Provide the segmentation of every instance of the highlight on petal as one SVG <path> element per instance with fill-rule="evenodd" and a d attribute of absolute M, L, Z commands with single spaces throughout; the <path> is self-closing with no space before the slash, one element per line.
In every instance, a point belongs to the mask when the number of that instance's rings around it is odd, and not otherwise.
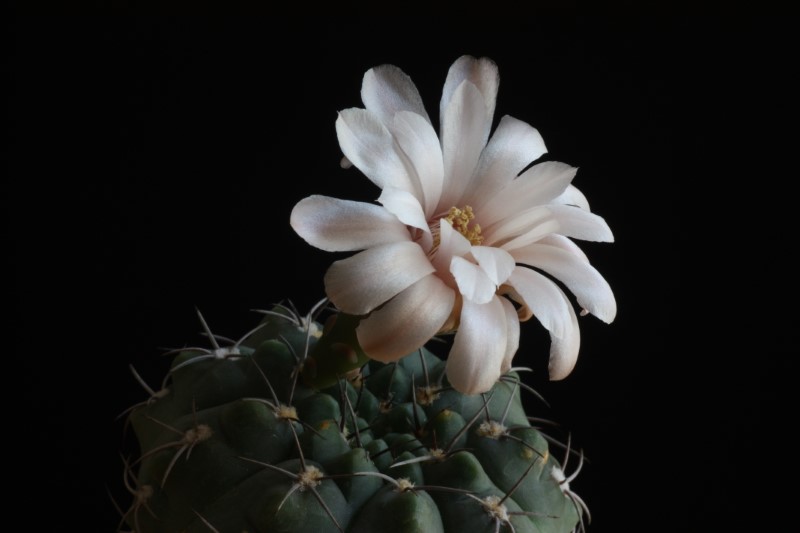
<path fill-rule="evenodd" d="M 438 333 L 451 314 L 455 300 L 455 291 L 447 286 L 435 275 L 431 274 L 422 278 L 376 310 L 359 324 L 357 333 L 360 345 L 370 358 L 385 362 L 394 361 L 417 350 Z"/>
<path fill-rule="evenodd" d="M 453 257 L 450 266 L 450 270 L 458 286 L 459 292 L 463 295 L 464 299 L 479 304 L 484 304 L 491 300 L 495 294 L 497 286 L 489 277 L 484 270 L 477 265 L 461 257 Z"/>
<path fill-rule="evenodd" d="M 382 65 L 369 70 L 365 73 L 362 83 L 361 96 L 366 108 L 377 115 L 384 124 L 390 124 L 395 113 L 402 111 L 410 111 L 422 117 L 430 123 L 424 104 L 416 86 L 410 77 L 399 68 L 393 65 Z"/>
<path fill-rule="evenodd" d="M 477 304 L 464 299 L 461 312 L 461 321 L 446 362 L 446 373 L 448 381 L 456 390 L 465 394 L 477 394 L 489 391 L 501 375 L 506 355 L 507 339 L 506 310 L 496 295 L 486 304 Z"/>
<path fill-rule="evenodd" d="M 502 249 L 484 246 L 473 246 L 470 251 L 480 267 L 494 284 L 498 286 L 505 282 L 515 267 L 515 260 L 510 254 Z"/>
<path fill-rule="evenodd" d="M 445 116 L 446 110 L 449 106 L 455 92 L 464 81 L 468 81 L 477 88 L 483 98 L 486 110 L 487 122 L 484 126 L 485 128 L 484 137 L 487 139 L 493 118 L 499 85 L 499 75 L 497 65 L 491 60 L 487 58 L 476 59 L 475 57 L 464 55 L 459 58 L 451 65 L 445 83 L 440 104 L 440 119 Z"/>
<path fill-rule="evenodd" d="M 616 316 L 617 306 L 612 290 L 607 282 L 594 267 L 573 254 L 561 248 L 544 244 L 535 243 L 526 247 L 510 252 L 517 262 L 538 268 L 564 283 L 569 290 L 575 295 L 578 303 L 583 309 L 607 323 L 612 322 Z"/>
<path fill-rule="evenodd" d="M 526 123 L 506 115 L 501 120 L 481 154 L 478 162 L 476 171 L 472 178 L 468 203 L 478 210 L 499 191 L 518 176 L 523 169 L 547 152 L 543 139 L 537 130 Z"/>
<path fill-rule="evenodd" d="M 345 157 L 367 176 L 371 181 L 381 188 L 388 185 L 403 189 L 418 194 L 417 187 L 411 178 L 392 135 L 376 116 L 367 110 L 353 108 L 341 111 L 335 124 L 340 146 Z"/>
<path fill-rule="evenodd" d="M 326 273 L 324 278 L 327 295 L 338 308 L 348 313 L 358 315 L 367 314 L 434 270 L 421 248 L 414 242 L 407 241 L 387 244 L 368 249 L 348 258 L 333 263 Z"/>
<path fill-rule="evenodd" d="M 571 253 L 585 262 L 589 262 L 588 258 L 581 248 L 569 238 L 558 234 L 549 234 L 536 241 L 541 244 L 545 244 L 557 247 Z"/>
<path fill-rule="evenodd" d="M 410 234 L 403 223 L 381 206 L 360 202 L 338 199 L 324 196 L 314 195 L 301 200 L 293 209 L 290 218 L 291 227 L 311 245 L 326 251 L 351 251 L 360 250 L 392 242 L 410 240 Z"/>
<path fill-rule="evenodd" d="M 481 152 L 485 145 L 488 137 L 488 131 L 484 126 L 489 121 L 483 97 L 476 87 L 468 81 L 464 81 L 456 90 L 442 117 L 442 123 L 440 131 L 444 170 L 444 185 L 439 206 L 445 209 L 458 204 L 473 174 Z"/>
<path fill-rule="evenodd" d="M 423 199 L 426 218 L 433 218 L 442 193 L 444 171 L 441 148 L 438 136 L 427 120 L 416 113 L 401 111 L 396 114 L 389 128 L 416 173 Z"/>

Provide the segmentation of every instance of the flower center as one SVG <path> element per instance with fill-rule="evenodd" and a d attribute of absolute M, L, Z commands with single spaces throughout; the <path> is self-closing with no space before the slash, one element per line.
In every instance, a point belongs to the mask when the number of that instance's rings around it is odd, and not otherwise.
<path fill-rule="evenodd" d="M 440 220 L 443 219 L 449 223 L 453 228 L 464 236 L 469 241 L 471 245 L 481 245 L 484 239 L 481 233 L 481 227 L 478 223 L 474 222 L 475 215 L 471 206 L 466 205 L 462 208 L 452 206 L 444 217 L 437 217 L 436 221 L 431 227 L 431 231 L 433 238 L 433 245 L 429 254 L 430 257 L 437 251 L 441 242 L 441 237 Z"/>

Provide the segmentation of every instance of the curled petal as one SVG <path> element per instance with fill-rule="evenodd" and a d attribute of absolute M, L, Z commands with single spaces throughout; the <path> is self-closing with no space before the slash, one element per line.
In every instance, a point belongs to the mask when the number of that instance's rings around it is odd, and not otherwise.
<path fill-rule="evenodd" d="M 314 195 L 301 200 L 293 209 L 290 219 L 291 226 L 304 239 L 312 245 L 325 251 L 349 251 L 360 250 L 392 242 L 410 240 L 410 235 L 404 224 L 384 208 L 373 204 L 344 200 L 323 196 Z"/>
<path fill-rule="evenodd" d="M 536 243 L 511 252 L 517 262 L 539 268 L 564 283 L 569 290 L 576 296 L 579 305 L 588 312 L 609 323 L 615 319 L 617 307 L 616 301 L 609 285 L 603 277 L 592 266 L 575 255 L 561 248 L 544 244 Z"/>
<path fill-rule="evenodd" d="M 556 338 L 563 337 L 565 330 L 564 320 L 573 307 L 554 282 L 538 272 L 524 267 L 516 267 L 506 283 L 515 290 L 509 294 L 524 307 L 518 312 L 525 318 L 530 311 L 549 332 Z"/>
<path fill-rule="evenodd" d="M 421 248 L 413 242 L 408 241 L 387 244 L 368 249 L 348 258 L 333 263 L 325 275 L 325 286 L 328 297 L 338 308 L 350 314 L 361 315 L 368 313 L 434 270 Z"/>
<path fill-rule="evenodd" d="M 471 301 L 478 304 L 484 304 L 490 301 L 493 297 L 496 291 L 497 287 L 488 276 L 485 271 L 475 264 L 461 257 L 453 257 L 451 263 L 450 270 L 454 277 L 459 289 L 465 300 Z"/>
<path fill-rule="evenodd" d="M 480 267 L 494 284 L 498 286 L 504 283 L 515 267 L 515 260 L 509 253 L 504 250 L 498 248 L 482 246 L 473 246 L 471 252 Z"/>
<path fill-rule="evenodd" d="M 455 389 L 465 394 L 476 394 L 488 391 L 499 379 L 506 355 L 507 338 L 506 312 L 499 298 L 495 296 L 484 305 L 464 300 L 461 312 L 461 322 L 446 362 L 446 372 L 448 380 Z"/>
<path fill-rule="evenodd" d="M 455 292 L 434 275 L 428 275 L 401 292 L 383 306 L 373 312 L 358 325 L 357 333 L 360 345 L 370 358 L 386 362 L 394 361 L 418 349 L 438 333 L 451 314 L 455 300 Z"/>
<path fill-rule="evenodd" d="M 410 176 L 402 155 L 389 130 L 384 126 L 376 115 L 364 109 L 351 108 L 341 111 L 335 124 L 340 146 L 345 157 L 379 187 L 391 186 L 403 189 L 418 195 L 416 180 Z"/>
<path fill-rule="evenodd" d="M 422 117 L 429 123 L 430 122 L 421 97 L 415 85 L 409 76 L 399 68 L 393 65 L 382 65 L 371 69 L 365 73 L 362 83 L 361 96 L 366 108 L 377 115 L 384 124 L 390 124 L 395 113 L 402 111 L 410 111 Z"/>

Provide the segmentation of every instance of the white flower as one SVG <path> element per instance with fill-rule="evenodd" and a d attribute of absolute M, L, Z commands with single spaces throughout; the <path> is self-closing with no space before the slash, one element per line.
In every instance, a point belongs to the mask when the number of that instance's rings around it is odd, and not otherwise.
<path fill-rule="evenodd" d="M 366 109 L 354 108 L 341 111 L 335 125 L 343 155 L 382 190 L 377 205 L 315 195 L 301 200 L 292 211 L 291 226 L 310 244 L 326 251 L 364 251 L 332 264 L 325 276 L 326 291 L 333 304 L 346 313 L 368 316 L 358 325 L 357 336 L 365 352 L 374 359 L 391 362 L 418 349 L 436 334 L 457 331 L 445 366 L 449 382 L 459 391 L 470 394 L 487 391 L 509 367 L 519 344 L 520 323 L 534 315 L 551 334 L 550 379 L 563 379 L 576 364 L 580 341 L 577 318 L 571 302 L 551 277 L 561 282 L 574 294 L 583 311 L 610 323 L 616 315 L 616 303 L 610 287 L 570 238 L 610 242 L 614 240 L 605 220 L 591 213 L 584 195 L 571 184 L 577 169 L 559 162 L 542 162 L 526 168 L 547 151 L 536 128 L 505 115 L 490 138 L 499 79 L 496 65 L 491 60 L 462 56 L 449 69 L 440 105 L 440 137 L 436 133 L 413 81 L 396 66 L 386 65 L 370 69 L 364 76 L 361 94 Z"/>

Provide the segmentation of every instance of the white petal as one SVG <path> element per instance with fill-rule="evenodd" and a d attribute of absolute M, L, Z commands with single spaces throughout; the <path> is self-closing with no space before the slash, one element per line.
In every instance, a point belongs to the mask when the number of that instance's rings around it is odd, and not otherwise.
<path fill-rule="evenodd" d="M 556 338 L 563 337 L 565 332 L 565 320 L 573 307 L 554 282 L 538 272 L 524 267 L 516 267 L 509 278 L 507 282 L 516 292 L 513 297 L 522 299 L 520 303 L 529 309 L 542 325 Z M 528 314 L 523 311 L 523 315 Z"/>
<path fill-rule="evenodd" d="M 535 242 L 539 242 L 543 238 L 560 230 L 559 222 L 549 217 L 537 223 L 531 228 L 520 235 L 502 244 L 501 248 L 506 251 L 510 252 L 516 249 L 527 246 Z"/>
<path fill-rule="evenodd" d="M 346 158 L 351 162 L 379 187 L 392 186 L 416 193 L 415 181 L 409 174 L 399 148 L 390 132 L 380 121 L 377 116 L 364 109 L 351 108 L 341 111 L 335 123 L 340 146 Z"/>
<path fill-rule="evenodd" d="M 612 232 L 603 218 L 590 212 L 575 206 L 569 205 L 551 205 L 548 207 L 559 224 L 559 228 L 558 233 L 566 236 L 583 240 L 599 242 L 613 242 L 614 238 Z"/>
<path fill-rule="evenodd" d="M 386 125 L 390 124 L 395 113 L 399 111 L 411 111 L 422 117 L 430 123 L 428 116 L 421 97 L 415 85 L 409 76 L 396 66 L 392 65 L 382 65 L 371 69 L 365 73 L 362 84 L 361 96 L 366 108 L 377 115 Z"/>
<path fill-rule="evenodd" d="M 450 67 L 443 90 L 442 98 L 440 104 L 440 120 L 445 116 L 446 110 L 462 82 L 468 81 L 478 89 L 482 96 L 486 110 L 487 121 L 484 125 L 485 129 L 484 136 L 488 137 L 494 113 L 496 100 L 499 84 L 499 76 L 496 64 L 488 58 L 482 58 L 478 59 L 465 55 L 456 60 Z"/>
<path fill-rule="evenodd" d="M 338 308 L 350 314 L 360 315 L 368 313 L 434 270 L 421 248 L 413 242 L 401 242 L 383 245 L 365 250 L 351 257 L 333 263 L 326 273 L 324 278 L 327 295 Z"/>
<path fill-rule="evenodd" d="M 450 272 L 450 266 L 452 258 L 456 256 L 461 257 L 467 254 L 471 248 L 471 243 L 462 234 L 457 231 L 447 222 L 443 218 L 440 221 L 440 242 L 439 247 L 432 259 L 432 263 L 440 274 L 446 274 Z"/>
<path fill-rule="evenodd" d="M 381 206 L 365 203 L 314 195 L 301 200 L 293 209 L 290 218 L 290 224 L 297 233 L 311 245 L 326 251 L 349 251 L 360 250 L 392 242 L 411 240 L 409 232 L 403 223 Z"/>
<path fill-rule="evenodd" d="M 453 206 L 464 207 L 458 204 L 474 172 L 480 154 L 486 143 L 488 132 L 485 127 L 487 120 L 486 106 L 483 97 L 476 86 L 465 80 L 456 90 L 442 117 L 441 137 L 444 171 L 444 182 L 442 194 L 439 204 L 440 209 L 446 210 Z"/>
<path fill-rule="evenodd" d="M 435 210 L 441 197 L 444 171 L 442 157 L 441 145 L 434 129 L 426 119 L 416 113 L 401 111 L 396 114 L 390 128 L 400 147 L 406 155 L 417 175 L 423 197 L 426 217 L 431 219 L 435 214 Z"/>
<path fill-rule="evenodd" d="M 542 156 L 547 151 L 542 137 L 536 129 L 526 123 L 506 115 L 501 120 L 480 156 L 470 193 L 469 203 L 477 210 L 497 192 L 519 175 L 521 171 L 531 163 Z"/>
<path fill-rule="evenodd" d="M 589 211 L 590 207 L 588 201 L 583 193 L 573 185 L 571 183 L 562 194 L 552 200 L 552 203 L 570 205 L 578 206 L 582 209 Z"/>
<path fill-rule="evenodd" d="M 609 285 L 596 269 L 575 255 L 560 248 L 544 244 L 535 243 L 523 248 L 510 252 L 517 262 L 539 268 L 564 283 L 569 290 L 575 295 L 578 303 L 585 310 L 608 323 L 614 320 L 617 308 L 616 301 Z"/>
<path fill-rule="evenodd" d="M 487 304 L 478 304 L 465 300 L 461 312 L 461 321 L 446 363 L 446 373 L 449 382 L 456 390 L 465 394 L 478 394 L 490 390 L 500 377 L 506 354 L 507 340 L 506 312 L 498 297 L 494 297 Z"/>
<path fill-rule="evenodd" d="M 421 229 L 426 232 L 430 231 L 421 205 L 418 199 L 412 193 L 396 188 L 386 186 L 377 201 L 383 205 L 387 211 L 397 217 L 399 221 L 410 226 Z"/>
<path fill-rule="evenodd" d="M 452 312 L 455 299 L 455 292 L 444 284 L 436 275 L 427 275 L 400 293 L 382 307 L 372 312 L 369 317 L 361 321 L 356 331 L 361 347 L 371 358 L 386 362 L 394 361 L 418 349 L 438 333 Z"/>
<path fill-rule="evenodd" d="M 472 256 L 477 260 L 480 267 L 494 284 L 498 286 L 504 283 L 515 267 L 515 259 L 507 252 L 498 248 L 483 246 L 473 246 L 471 249 Z"/>
<path fill-rule="evenodd" d="M 564 323 L 564 331 L 561 337 L 557 338 L 551 335 L 551 343 L 548 370 L 550 380 L 561 380 L 568 376 L 571 372 L 576 364 L 580 346 L 580 331 L 576 315 L 571 305 L 569 305 L 568 319 Z M 558 289 L 566 301 L 567 298 L 560 289 Z"/>
<path fill-rule="evenodd" d="M 502 374 L 506 373 L 512 366 L 513 357 L 516 353 L 519 347 L 520 331 L 520 325 L 518 315 L 516 310 L 511 302 L 505 298 L 499 298 L 504 308 L 506 316 L 507 336 L 506 350 L 501 369 Z"/>
<path fill-rule="evenodd" d="M 496 246 L 511 239 L 519 236 L 552 219 L 551 214 L 547 206 L 537 206 L 522 212 L 518 212 L 516 216 L 508 217 L 502 221 L 488 228 L 483 228 L 484 242 L 492 246 Z M 478 214 L 476 219 L 482 215 Z"/>
<path fill-rule="evenodd" d="M 461 257 L 453 257 L 450 266 L 450 271 L 454 277 L 460 292 L 464 297 L 464 299 L 479 304 L 484 304 L 490 301 L 493 297 L 496 291 L 497 287 L 488 276 L 485 271 L 475 264 Z"/>
<path fill-rule="evenodd" d="M 557 162 L 542 162 L 531 167 L 488 200 L 480 209 L 480 220 L 482 225 L 487 228 L 504 219 L 514 217 L 519 213 L 538 205 L 544 205 L 560 195 L 566 188 L 574 177 L 577 169 L 568 165 Z"/>
<path fill-rule="evenodd" d="M 579 246 L 570 239 L 562 235 L 554 234 L 550 234 L 543 237 L 537 241 L 537 243 L 550 245 L 558 247 L 575 255 L 582 260 L 588 263 L 589 259 Z"/>

